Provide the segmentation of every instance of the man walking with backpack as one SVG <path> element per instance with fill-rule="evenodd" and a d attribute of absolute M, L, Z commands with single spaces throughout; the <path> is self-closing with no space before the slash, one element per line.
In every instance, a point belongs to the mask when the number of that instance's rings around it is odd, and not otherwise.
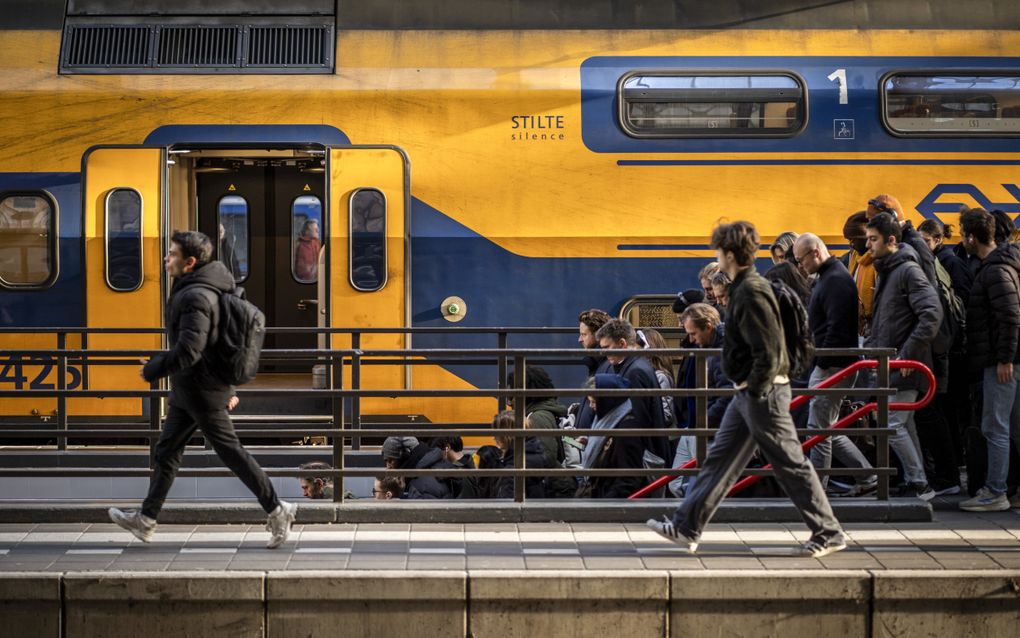
<path fill-rule="evenodd" d="M 723 350 L 723 369 L 739 390 L 727 409 L 703 467 L 687 497 L 669 521 L 648 520 L 647 527 L 691 552 L 695 551 L 702 531 L 751 458 L 756 444 L 775 469 L 776 478 L 800 512 L 812 535 L 803 547 L 803 555 L 819 558 L 846 548 L 846 541 L 814 469 L 803 454 L 790 413 L 789 359 L 780 308 L 770 284 L 755 271 L 753 265 L 761 238 L 752 223 L 739 221 L 718 226 L 713 232 L 710 245 L 717 251 L 720 268 L 732 277 Z"/>
<path fill-rule="evenodd" d="M 170 248 L 164 260 L 165 270 L 174 279 L 165 315 L 169 350 L 152 357 L 141 370 L 141 376 L 148 382 L 167 376 L 171 378 L 169 408 L 155 452 L 155 469 L 151 479 L 148 494 L 140 510 L 109 509 L 111 520 L 144 542 L 150 542 L 156 527 L 156 520 L 179 468 L 187 442 L 199 428 L 224 463 L 253 492 L 268 515 L 267 530 L 271 535 L 267 548 L 276 548 L 286 541 L 298 507 L 278 499 L 270 479 L 240 443 L 227 412 L 237 404 L 232 386 L 221 378 L 231 373 L 218 370 L 212 347 L 220 337 L 218 328 L 222 320 L 220 296 L 235 290 L 234 278 L 222 262 L 212 260 L 213 247 L 209 237 L 197 231 L 177 231 L 172 235 Z"/>

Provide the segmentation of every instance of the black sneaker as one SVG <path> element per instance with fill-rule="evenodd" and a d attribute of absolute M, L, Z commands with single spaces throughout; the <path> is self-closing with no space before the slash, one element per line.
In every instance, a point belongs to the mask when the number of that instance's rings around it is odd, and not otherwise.
<path fill-rule="evenodd" d="M 827 538 L 813 537 L 806 542 L 802 548 L 802 556 L 807 556 L 815 558 L 820 558 L 842 550 L 847 547 L 846 539 L 844 534 L 840 533 Z"/>
<path fill-rule="evenodd" d="M 666 539 L 683 548 L 689 553 L 694 554 L 698 546 L 698 542 L 679 531 L 670 520 L 664 516 L 662 522 L 651 518 L 646 523 L 647 527 Z"/>

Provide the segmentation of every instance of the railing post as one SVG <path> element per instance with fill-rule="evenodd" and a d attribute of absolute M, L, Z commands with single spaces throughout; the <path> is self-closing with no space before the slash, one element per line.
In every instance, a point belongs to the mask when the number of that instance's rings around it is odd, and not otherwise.
<path fill-rule="evenodd" d="M 343 389 L 343 364 L 342 357 L 330 354 L 330 365 L 332 373 L 330 379 L 330 390 Z M 344 452 L 345 448 L 345 442 L 343 434 L 332 437 L 332 464 L 335 469 L 343 471 L 345 464 Z M 343 400 L 342 396 L 331 396 L 333 428 L 342 431 L 344 427 L 344 419 Z M 341 504 L 344 500 L 344 478 L 341 474 L 333 480 L 334 488 L 333 501 Z"/>
<path fill-rule="evenodd" d="M 876 438 L 876 460 L 879 467 L 886 468 L 890 466 L 889 443 L 889 434 L 884 434 Z M 878 355 L 877 380 L 876 387 L 886 389 L 890 387 L 889 355 Z M 889 428 L 889 409 L 890 397 L 884 394 L 877 397 L 877 418 L 879 428 L 885 429 Z M 889 474 L 880 474 L 877 489 L 877 500 L 889 500 Z"/>
<path fill-rule="evenodd" d="M 361 362 L 360 350 L 361 346 L 361 333 L 356 331 L 352 333 L 352 349 L 354 350 L 351 361 L 352 367 L 352 389 L 356 391 L 360 390 Z M 351 399 L 352 411 L 352 430 L 361 430 L 360 395 L 356 393 Z M 360 450 L 361 446 L 361 438 L 356 436 L 352 438 L 352 450 Z"/>
<path fill-rule="evenodd" d="M 500 389 L 506 389 L 507 365 L 507 356 L 505 353 L 498 356 L 498 372 L 497 387 Z M 508 333 L 501 331 L 498 334 L 498 348 L 502 350 L 506 350 L 508 343 Z M 506 397 L 502 395 L 498 397 L 498 411 L 501 412 L 506 409 Z"/>
<path fill-rule="evenodd" d="M 514 466 L 516 470 L 522 470 L 526 468 L 525 459 L 526 435 L 518 434 L 513 436 L 514 446 Z M 520 430 L 525 427 L 525 399 L 521 396 L 516 396 L 513 401 L 514 409 L 514 428 Z M 517 355 L 514 360 L 514 389 L 525 389 L 525 358 Z M 526 482 L 524 475 L 514 476 L 514 502 L 521 503 L 525 502 Z"/>
<path fill-rule="evenodd" d="M 700 353 L 695 355 L 696 377 L 696 387 L 699 389 L 708 389 L 708 360 L 707 356 L 700 356 Z M 695 428 L 708 428 L 707 405 L 708 401 L 707 397 L 700 396 L 695 399 L 696 410 L 695 417 Z M 699 435 L 696 439 L 696 457 L 700 468 L 707 456 L 707 437 Z"/>
<path fill-rule="evenodd" d="M 67 364 L 67 354 L 62 354 L 58 356 L 57 367 L 57 387 L 59 391 L 57 399 L 57 427 L 59 431 L 67 433 L 68 427 L 67 405 L 66 388 Z M 60 331 L 57 335 L 57 349 L 61 351 L 65 349 L 67 344 L 66 333 Z M 57 450 L 64 451 L 67 447 L 67 437 L 57 437 Z"/>

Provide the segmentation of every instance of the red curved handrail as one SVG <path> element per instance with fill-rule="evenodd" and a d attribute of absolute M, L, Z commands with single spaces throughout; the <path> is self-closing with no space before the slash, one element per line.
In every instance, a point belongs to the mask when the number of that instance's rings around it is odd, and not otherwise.
<path fill-rule="evenodd" d="M 889 364 L 890 370 L 907 368 L 918 370 L 926 377 L 928 388 L 926 394 L 919 400 L 912 403 L 889 403 L 889 411 L 915 410 L 925 407 L 934 397 L 936 390 L 936 383 L 933 373 L 922 363 L 912 360 L 891 360 Z M 822 381 L 814 387 L 820 389 L 828 388 L 860 370 L 876 368 L 879 363 L 875 360 L 862 360 L 854 363 Z M 842 429 L 855 422 L 868 413 L 877 410 L 878 406 L 877 402 L 870 402 L 834 423 L 829 429 Z M 676 476 L 663 476 L 629 496 L 629 500 L 638 499 L 664 486 Z M 765 477 L 756 475 L 746 477 L 734 485 L 728 495 L 733 495 Z M 827 437 L 818 435 L 810 438 L 802 444 L 802 449 L 805 453 Z M 809 401 L 812 395 L 800 395 L 791 401 L 790 410 L 796 409 Z M 697 459 L 692 459 L 677 469 L 688 469 L 697 467 Z M 768 464 L 761 469 L 769 469 L 773 466 Z"/>

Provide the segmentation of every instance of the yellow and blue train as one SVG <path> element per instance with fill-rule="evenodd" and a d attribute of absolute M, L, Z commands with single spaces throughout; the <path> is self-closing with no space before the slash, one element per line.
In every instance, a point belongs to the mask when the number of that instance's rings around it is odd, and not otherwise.
<path fill-rule="evenodd" d="M 217 252 L 274 326 L 574 326 L 578 310 L 597 306 L 616 313 L 636 297 L 697 286 L 696 273 L 711 256 L 706 238 L 718 218 L 751 219 L 767 241 L 785 230 L 812 231 L 839 245 L 844 220 L 877 193 L 893 193 L 915 221 L 934 216 L 951 223 L 961 203 L 1020 213 L 1020 10 L 1014 2 L 992 2 L 990 15 L 968 14 L 949 2 L 929 2 L 931 15 L 848 20 L 838 10 L 805 29 L 818 7 L 785 22 L 773 15 L 687 24 L 679 13 L 666 20 L 630 13 L 629 28 L 617 28 L 619 3 L 548 2 L 555 25 L 520 9 L 503 15 L 490 3 L 452 3 L 463 10 L 402 15 L 399 2 L 377 2 L 378 13 L 328 2 L 262 3 L 170 3 L 75 0 L 39 3 L 31 14 L 0 11 L 0 247 L 0 327 L 146 328 L 160 326 L 169 284 L 160 265 L 172 229 L 195 228 L 219 239 Z M 393 367 L 366 369 L 362 387 L 493 388 L 491 369 L 417 366 L 411 374 Z M 477 422 L 489 419 L 495 403 L 372 399 L 362 409 L 380 414 L 419 414 L 445 421 Z M 495 346 L 491 336 L 365 335 L 363 348 Z M 8 361 L 0 366 L 0 389 L 53 388 L 56 368 L 46 362 Z M 142 388 L 133 367 L 71 367 L 68 387 Z M 138 399 L 81 399 L 69 402 L 72 416 L 138 416 L 145 407 Z M 72 335 L 67 346 L 93 349 L 162 347 L 156 335 Z M 2 400 L 0 416 L 49 415 L 56 400 L 36 397 Z M 0 348 L 54 347 L 53 334 L 0 334 Z M 276 335 L 275 347 L 316 347 L 314 336 Z M 332 347 L 348 347 L 350 337 L 334 336 Z"/>

